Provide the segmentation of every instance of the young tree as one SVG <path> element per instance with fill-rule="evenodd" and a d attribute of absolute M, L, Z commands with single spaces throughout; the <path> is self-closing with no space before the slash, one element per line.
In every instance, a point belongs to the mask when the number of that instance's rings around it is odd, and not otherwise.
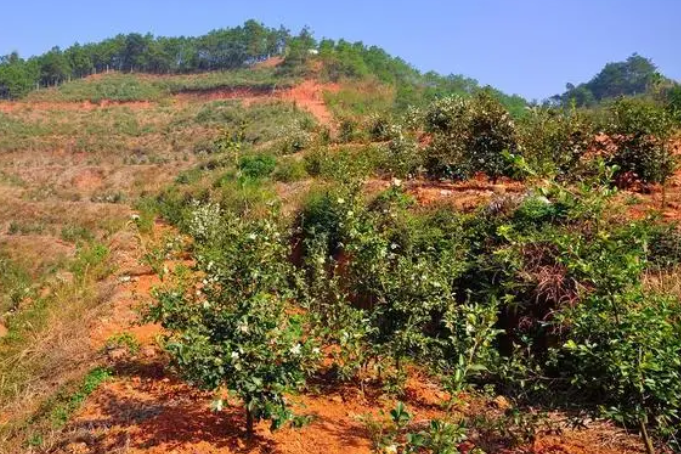
<path fill-rule="evenodd" d="M 224 387 L 241 399 L 246 412 L 246 427 L 249 435 L 253 433 L 255 423 L 262 419 L 270 420 L 274 430 L 293 417 L 284 393 L 299 388 L 305 381 L 306 374 L 318 353 L 312 341 L 303 339 L 301 333 L 292 326 L 286 311 L 288 299 L 291 295 L 290 283 L 289 244 L 282 235 L 275 216 L 253 221 L 241 219 L 231 213 L 223 216 L 218 206 L 204 205 L 195 210 L 191 230 L 195 240 L 196 269 L 203 277 L 179 279 L 173 287 L 157 292 L 157 303 L 150 308 L 149 316 L 163 325 L 170 332 L 165 343 L 174 365 L 187 380 L 205 389 L 214 390 Z M 217 400 L 216 407 L 221 408 L 222 402 Z"/>

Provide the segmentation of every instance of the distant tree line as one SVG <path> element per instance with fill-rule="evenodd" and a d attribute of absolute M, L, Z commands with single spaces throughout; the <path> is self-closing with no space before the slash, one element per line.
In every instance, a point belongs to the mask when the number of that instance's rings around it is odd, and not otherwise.
<path fill-rule="evenodd" d="M 321 71 L 321 76 L 329 80 L 373 78 L 396 87 L 396 107 L 403 109 L 410 105 L 423 106 L 435 99 L 454 94 L 472 95 L 484 89 L 490 90 L 515 116 L 523 114 L 527 103 L 525 99 L 516 95 L 510 96 L 491 87 L 482 87 L 476 80 L 460 75 L 443 76 L 435 72 L 422 73 L 401 58 L 393 57 L 380 47 L 368 46 L 361 42 L 336 41 L 329 39 L 316 40 L 311 30 L 306 27 L 296 34 L 283 27 L 269 28 L 253 19 L 240 26 L 215 30 L 198 37 L 158 37 L 136 33 L 116 36 L 97 43 L 75 44 L 64 50 L 56 47 L 41 55 L 25 59 L 14 53 L 0 57 L 0 99 L 18 99 L 35 88 L 54 86 L 69 80 L 110 71 L 158 74 L 176 74 L 235 69 L 248 66 L 274 56 L 285 56 L 278 70 L 279 75 L 306 76 Z M 323 63 L 315 67 L 315 61 Z"/>
<path fill-rule="evenodd" d="M 651 60 L 635 53 L 624 61 L 608 63 L 602 70 L 589 81 L 576 86 L 570 83 L 566 84 L 566 91 L 562 94 L 553 96 L 549 101 L 553 104 L 567 106 L 574 103 L 579 107 L 593 107 L 607 100 L 625 96 L 634 96 L 650 93 L 653 89 L 661 84 L 668 84 L 672 83 L 658 73 L 658 69 Z"/>
<path fill-rule="evenodd" d="M 239 68 L 283 53 L 291 36 L 290 31 L 284 28 L 269 28 L 254 20 L 250 20 L 240 26 L 215 30 L 198 37 L 156 37 L 150 34 L 143 35 L 138 33 L 121 34 L 97 43 L 75 44 L 64 50 L 56 46 L 42 55 L 24 59 L 15 52 L 9 55 L 0 57 L 0 98 L 19 98 L 35 87 L 52 86 L 74 78 L 79 78 L 112 70 L 123 72 L 140 72 L 156 74 L 188 73 Z"/>

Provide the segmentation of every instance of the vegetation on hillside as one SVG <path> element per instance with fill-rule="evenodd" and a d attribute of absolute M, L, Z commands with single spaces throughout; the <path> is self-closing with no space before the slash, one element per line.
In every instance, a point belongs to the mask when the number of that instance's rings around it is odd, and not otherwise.
<path fill-rule="evenodd" d="M 518 122 L 490 92 L 480 92 L 471 97 L 447 97 L 434 101 L 420 114 L 376 128 L 376 122 L 357 125 L 358 137 L 348 139 L 339 131 L 338 141 L 381 140 L 382 144 L 331 148 L 321 136 L 299 149 L 305 155 L 299 178 L 316 177 L 317 183 L 297 211 L 286 217 L 277 213 L 282 202 L 275 194 L 276 169 L 292 165 L 291 157 L 275 148 L 268 157 L 236 138 L 228 148 L 219 144 L 214 166 L 190 184 L 184 182 L 160 195 L 156 208 L 192 237 L 197 274 L 182 270 L 167 277 L 147 315 L 168 329 L 167 348 L 177 371 L 193 383 L 214 391 L 225 387 L 241 398 L 250 434 L 255 420 L 267 418 L 275 429 L 296 418 L 286 398 L 322 375 L 339 383 L 375 383 L 386 392 L 402 396 L 410 366 L 425 369 L 450 393 L 443 407 L 455 409 L 459 393 L 487 389 L 509 396 L 519 407 L 536 406 L 607 417 L 640 433 L 648 446 L 662 442 L 674 447 L 679 435 L 680 305 L 677 295 L 652 292 L 645 287 L 646 275 L 663 269 L 672 273 L 681 262 L 679 230 L 650 217 L 634 221 L 623 215 L 615 200 L 621 175 L 634 173 L 644 184 L 663 183 L 675 167 L 668 140 L 673 127 L 667 107 L 644 100 L 621 100 L 596 116 L 583 111 L 545 108 L 532 109 Z M 522 195 L 501 196 L 466 213 L 448 206 L 420 207 L 403 181 L 426 175 L 443 180 L 467 178 L 481 172 L 493 178 L 510 177 L 529 179 Z M 430 431 L 403 437 L 404 426 L 376 443 L 402 446 L 403 452 L 422 452 L 443 427 L 453 433 L 477 422 L 453 419 L 433 422 Z M 378 194 L 366 195 L 362 181 L 374 177 L 400 177 Z M 605 152 L 594 152 L 599 129 L 621 139 Z M 428 143 L 418 141 L 420 133 L 429 135 Z M 289 265 L 283 257 L 296 257 Z"/>
<path fill-rule="evenodd" d="M 472 96 L 484 89 L 475 80 L 459 75 L 442 76 L 434 72 L 422 73 L 398 57 L 393 57 L 379 47 L 339 40 L 316 40 L 309 29 L 305 28 L 296 35 L 283 27 L 273 29 L 251 20 L 239 27 L 217 30 L 196 38 L 169 38 L 137 34 L 121 35 L 100 42 L 83 45 L 76 44 L 64 50 L 56 47 L 42 55 L 25 59 L 14 53 L 0 58 L 0 99 L 19 99 L 37 88 L 63 85 L 56 94 L 51 91 L 34 94 L 35 99 L 71 101 L 154 101 L 171 93 L 245 87 L 259 89 L 288 86 L 292 77 L 320 77 L 325 80 L 372 80 L 393 87 L 394 94 L 389 101 L 390 109 L 402 111 L 409 106 L 424 106 L 430 101 L 448 95 Z M 199 77 L 193 76 L 148 80 L 123 75 L 85 82 L 70 82 L 77 79 L 110 71 L 162 75 L 191 74 L 219 71 L 216 75 Z M 515 116 L 521 116 L 527 103 L 521 96 L 509 95 L 487 87 Z M 285 56 L 284 60 L 275 73 L 261 70 L 231 73 L 234 70 L 248 68 L 272 56 Z"/>
<path fill-rule="evenodd" d="M 573 102 L 580 107 L 593 107 L 606 101 L 615 99 L 624 96 L 651 95 L 652 96 L 660 94 L 661 87 L 666 86 L 670 88 L 674 87 L 676 83 L 662 76 L 653 62 L 649 59 L 634 53 L 624 61 L 608 63 L 602 70 L 589 81 L 576 86 L 568 82 L 565 93 L 551 97 L 550 102 L 567 106 Z"/>
<path fill-rule="evenodd" d="M 593 80 L 540 107 L 463 77 L 423 73 L 374 46 L 325 39 L 317 42 L 308 28 L 296 35 L 251 22 L 194 39 L 130 35 L 23 60 L 13 53 L 0 63 L 0 96 L 27 99 L 0 113 L 0 156 L 9 168 L 0 172 L 0 188 L 5 196 L 0 253 L 0 322 L 7 335 L 0 340 L 0 408 L 8 408 L 33 391 L 36 377 L 52 376 L 57 367 L 90 370 L 83 380 L 61 381 L 55 397 L 26 407 L 31 416 L 0 428 L 0 440 L 15 437 L 37 449 L 52 450 L 43 432 L 62 430 L 70 417 L 95 389 L 138 365 L 91 369 L 103 356 L 84 348 L 74 355 L 65 343 L 90 342 L 87 332 L 107 295 L 134 277 L 112 275 L 117 260 L 130 260 L 131 250 L 116 251 L 129 240 L 160 280 L 142 310 L 145 321 L 159 323 L 165 329 L 156 342 L 167 353 L 156 358 L 189 384 L 213 396 L 212 411 L 236 407 L 249 437 L 264 420 L 272 430 L 309 424 L 313 418 L 291 398 L 326 386 L 352 389 L 365 398 L 368 389 L 394 400 L 409 399 L 408 383 L 415 373 L 435 383 L 439 417 L 417 422 L 406 406 L 398 402 L 385 422 L 362 416 L 377 453 L 481 453 L 483 436 L 524 446 L 536 441 L 541 414 L 566 414 L 576 426 L 601 417 L 640 434 L 648 452 L 681 450 L 681 294 L 650 282 L 662 275 L 677 283 L 681 264 L 680 228 L 653 213 L 630 215 L 638 196 L 620 189 L 663 192 L 679 166 L 673 143 L 681 117 L 681 91 L 655 76 L 653 64 L 639 56 L 609 66 Z M 295 84 L 302 78 L 314 78 L 330 89 L 320 94 L 336 121 L 328 125 L 293 102 L 195 97 L 203 91 L 247 89 L 247 94 Z M 66 253 L 35 267 L 11 254 L 10 241 L 56 239 Z M 155 248 L 145 243 L 157 215 L 175 227 Z M 503 395 L 496 420 L 470 416 L 476 400 L 494 402 Z M 100 102 L 157 101 L 140 105 L 52 105 L 35 109 L 33 102 Z M 142 350 L 132 334 L 111 336 L 108 346 Z M 445 199 L 458 190 L 476 199 L 460 206 Z M 251 67 L 274 54 L 283 57 L 277 67 Z M 79 79 L 108 65 L 117 70 L 115 74 Z M 427 203 L 417 197 L 421 188 L 437 195 Z M 550 418 L 545 418 L 550 431 L 564 429 Z M 61 86 L 27 93 L 37 84 Z M 144 406 L 145 425 L 156 421 Z M 174 103 L 171 94 L 192 92 Z M 108 218 L 104 207 L 122 208 Z"/>

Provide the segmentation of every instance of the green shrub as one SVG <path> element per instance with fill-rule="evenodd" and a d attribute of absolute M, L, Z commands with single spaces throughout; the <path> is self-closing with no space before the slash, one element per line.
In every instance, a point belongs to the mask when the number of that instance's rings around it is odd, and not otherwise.
<path fill-rule="evenodd" d="M 681 87 L 677 84 L 668 91 L 666 98 L 666 102 L 667 110 L 672 118 L 677 124 L 681 122 Z"/>
<path fill-rule="evenodd" d="M 244 176 L 255 179 L 269 177 L 274 171 L 278 162 L 274 156 L 266 154 L 257 154 L 255 155 L 249 155 L 241 157 L 239 161 L 239 169 Z"/>
<path fill-rule="evenodd" d="M 82 279 L 87 276 L 91 276 L 97 280 L 101 280 L 110 274 L 113 270 L 108 261 L 110 250 L 103 244 L 95 242 L 79 246 L 76 257 L 71 265 L 71 270 L 77 277 Z"/>
<path fill-rule="evenodd" d="M 62 228 L 61 235 L 62 240 L 67 242 L 76 243 L 80 241 L 92 241 L 94 237 L 93 233 L 85 227 L 76 225 L 67 225 Z"/>
<path fill-rule="evenodd" d="M 459 447 L 467 438 L 466 428 L 460 423 L 455 423 L 436 419 L 428 421 L 419 432 L 413 432 L 413 416 L 402 402 L 398 402 L 395 408 L 391 410 L 388 424 L 374 421 L 372 417 L 367 417 L 365 421 L 372 439 L 374 452 L 379 454 L 386 453 L 413 453 L 456 454 L 460 453 Z M 468 451 L 472 454 L 483 454 L 478 448 Z"/>
<path fill-rule="evenodd" d="M 315 127 L 315 123 L 308 117 L 304 117 L 302 120 L 293 122 L 285 126 L 281 130 L 280 135 L 281 151 L 285 154 L 293 154 L 308 148 L 312 143 L 314 139 L 313 131 Z"/>
<path fill-rule="evenodd" d="M 664 269 L 670 269 L 681 264 L 681 232 L 678 225 L 674 224 L 654 224 L 646 231 L 647 241 L 647 250 L 648 266 L 653 269 L 657 270 Z"/>
<path fill-rule="evenodd" d="M 293 417 L 284 395 L 301 387 L 318 351 L 311 340 L 306 340 L 292 325 L 286 311 L 290 290 L 289 244 L 274 217 L 248 222 L 231 213 L 224 213 L 215 205 L 203 205 L 194 212 L 191 231 L 195 240 L 197 267 L 203 274 L 203 285 L 198 293 L 194 282 L 177 275 L 177 286 L 156 292 L 156 302 L 150 309 L 149 317 L 161 323 L 169 333 L 165 344 L 175 366 L 184 377 L 196 385 L 209 390 L 228 389 L 241 399 L 246 412 L 246 426 L 249 434 L 253 432 L 255 423 L 262 419 L 270 420 L 274 430 Z M 218 411 L 223 405 L 219 399 L 213 407 Z"/>
<path fill-rule="evenodd" d="M 364 137 L 360 125 L 359 121 L 353 118 L 349 117 L 345 117 L 340 120 L 339 128 L 338 133 L 338 141 L 342 143 L 349 143 L 357 141 L 363 141 Z"/>
<path fill-rule="evenodd" d="M 366 126 L 365 127 L 371 140 L 376 141 L 384 141 L 390 139 L 393 134 L 391 134 L 392 123 L 392 119 L 386 115 L 374 113 L 369 116 L 365 121 Z"/>
<path fill-rule="evenodd" d="M 561 178 L 569 178 L 573 174 L 580 159 L 587 152 L 595 137 L 595 126 L 588 116 L 582 112 L 574 109 L 569 111 L 557 109 L 536 108 L 532 110 L 520 121 L 518 131 L 519 141 L 528 164 L 540 175 L 554 175 Z"/>
<path fill-rule="evenodd" d="M 294 160 L 291 159 L 287 160 L 280 160 L 271 177 L 276 181 L 279 181 L 289 183 L 302 180 L 308 178 L 305 162 L 300 160 Z"/>
<path fill-rule="evenodd" d="M 514 175 L 514 168 L 505 158 L 505 153 L 513 153 L 517 151 L 517 140 L 514 122 L 502 105 L 490 93 L 482 92 L 471 99 L 455 97 L 444 98 L 433 102 L 425 116 L 426 129 L 432 136 L 432 141 L 426 152 L 426 165 L 432 175 L 442 177 L 467 177 L 476 172 L 483 172 L 492 178 Z"/>
<path fill-rule="evenodd" d="M 7 233 L 10 235 L 25 235 L 40 234 L 44 232 L 45 228 L 45 224 L 41 222 L 33 222 L 11 221 Z"/>
<path fill-rule="evenodd" d="M 639 99 L 623 99 L 616 101 L 609 111 L 609 121 L 606 127 L 606 131 L 615 146 L 615 151 L 605 150 L 608 163 L 619 166 L 618 175 L 630 174 L 635 178 L 644 183 L 664 183 L 673 173 L 677 165 L 677 161 L 668 142 L 672 131 L 672 121 L 666 110 L 652 102 Z"/>
<path fill-rule="evenodd" d="M 383 146 L 385 155 L 384 166 L 384 170 L 394 176 L 401 178 L 407 178 L 412 177 L 419 173 L 423 163 L 423 157 L 422 152 L 419 148 L 417 140 L 403 129 L 401 125 L 390 125 L 386 134 L 389 139 L 388 144 Z"/>
<path fill-rule="evenodd" d="M 304 160 L 306 169 L 309 175 L 328 180 L 333 180 L 348 183 L 369 176 L 378 169 L 385 167 L 385 154 L 379 146 L 368 145 L 360 148 L 348 147 L 333 149 L 325 147 L 315 148 L 306 154 Z"/>
<path fill-rule="evenodd" d="M 626 290 L 620 290 L 621 297 L 616 300 L 595 296 L 563 314 L 559 322 L 569 323 L 570 329 L 569 339 L 554 351 L 556 367 L 578 388 L 594 402 L 600 405 L 601 413 L 627 426 L 645 433 L 642 428 L 651 423 L 663 437 L 678 437 L 681 424 L 681 365 L 678 360 L 681 349 L 681 331 L 678 322 L 681 316 L 681 307 L 678 301 L 666 297 L 644 296 L 638 288 L 629 286 Z"/>

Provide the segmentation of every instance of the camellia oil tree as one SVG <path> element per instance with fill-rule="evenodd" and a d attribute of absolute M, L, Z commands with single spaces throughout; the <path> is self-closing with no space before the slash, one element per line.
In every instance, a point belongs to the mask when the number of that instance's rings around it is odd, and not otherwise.
<path fill-rule="evenodd" d="M 175 273 L 172 284 L 156 292 L 156 301 L 149 311 L 149 318 L 159 322 L 168 332 L 165 345 L 175 368 L 189 382 L 203 389 L 215 391 L 225 389 L 240 399 L 246 411 L 246 426 L 249 436 L 254 432 L 254 423 L 263 419 L 270 420 L 272 429 L 278 428 L 293 417 L 284 393 L 302 386 L 320 351 L 310 341 L 306 341 L 285 312 L 291 294 L 287 240 L 281 235 L 275 214 L 256 220 L 224 215 L 217 205 L 208 204 L 195 209 L 190 230 L 195 240 L 196 273 Z M 219 399 L 214 402 L 214 409 L 219 411 L 224 403 Z"/>

